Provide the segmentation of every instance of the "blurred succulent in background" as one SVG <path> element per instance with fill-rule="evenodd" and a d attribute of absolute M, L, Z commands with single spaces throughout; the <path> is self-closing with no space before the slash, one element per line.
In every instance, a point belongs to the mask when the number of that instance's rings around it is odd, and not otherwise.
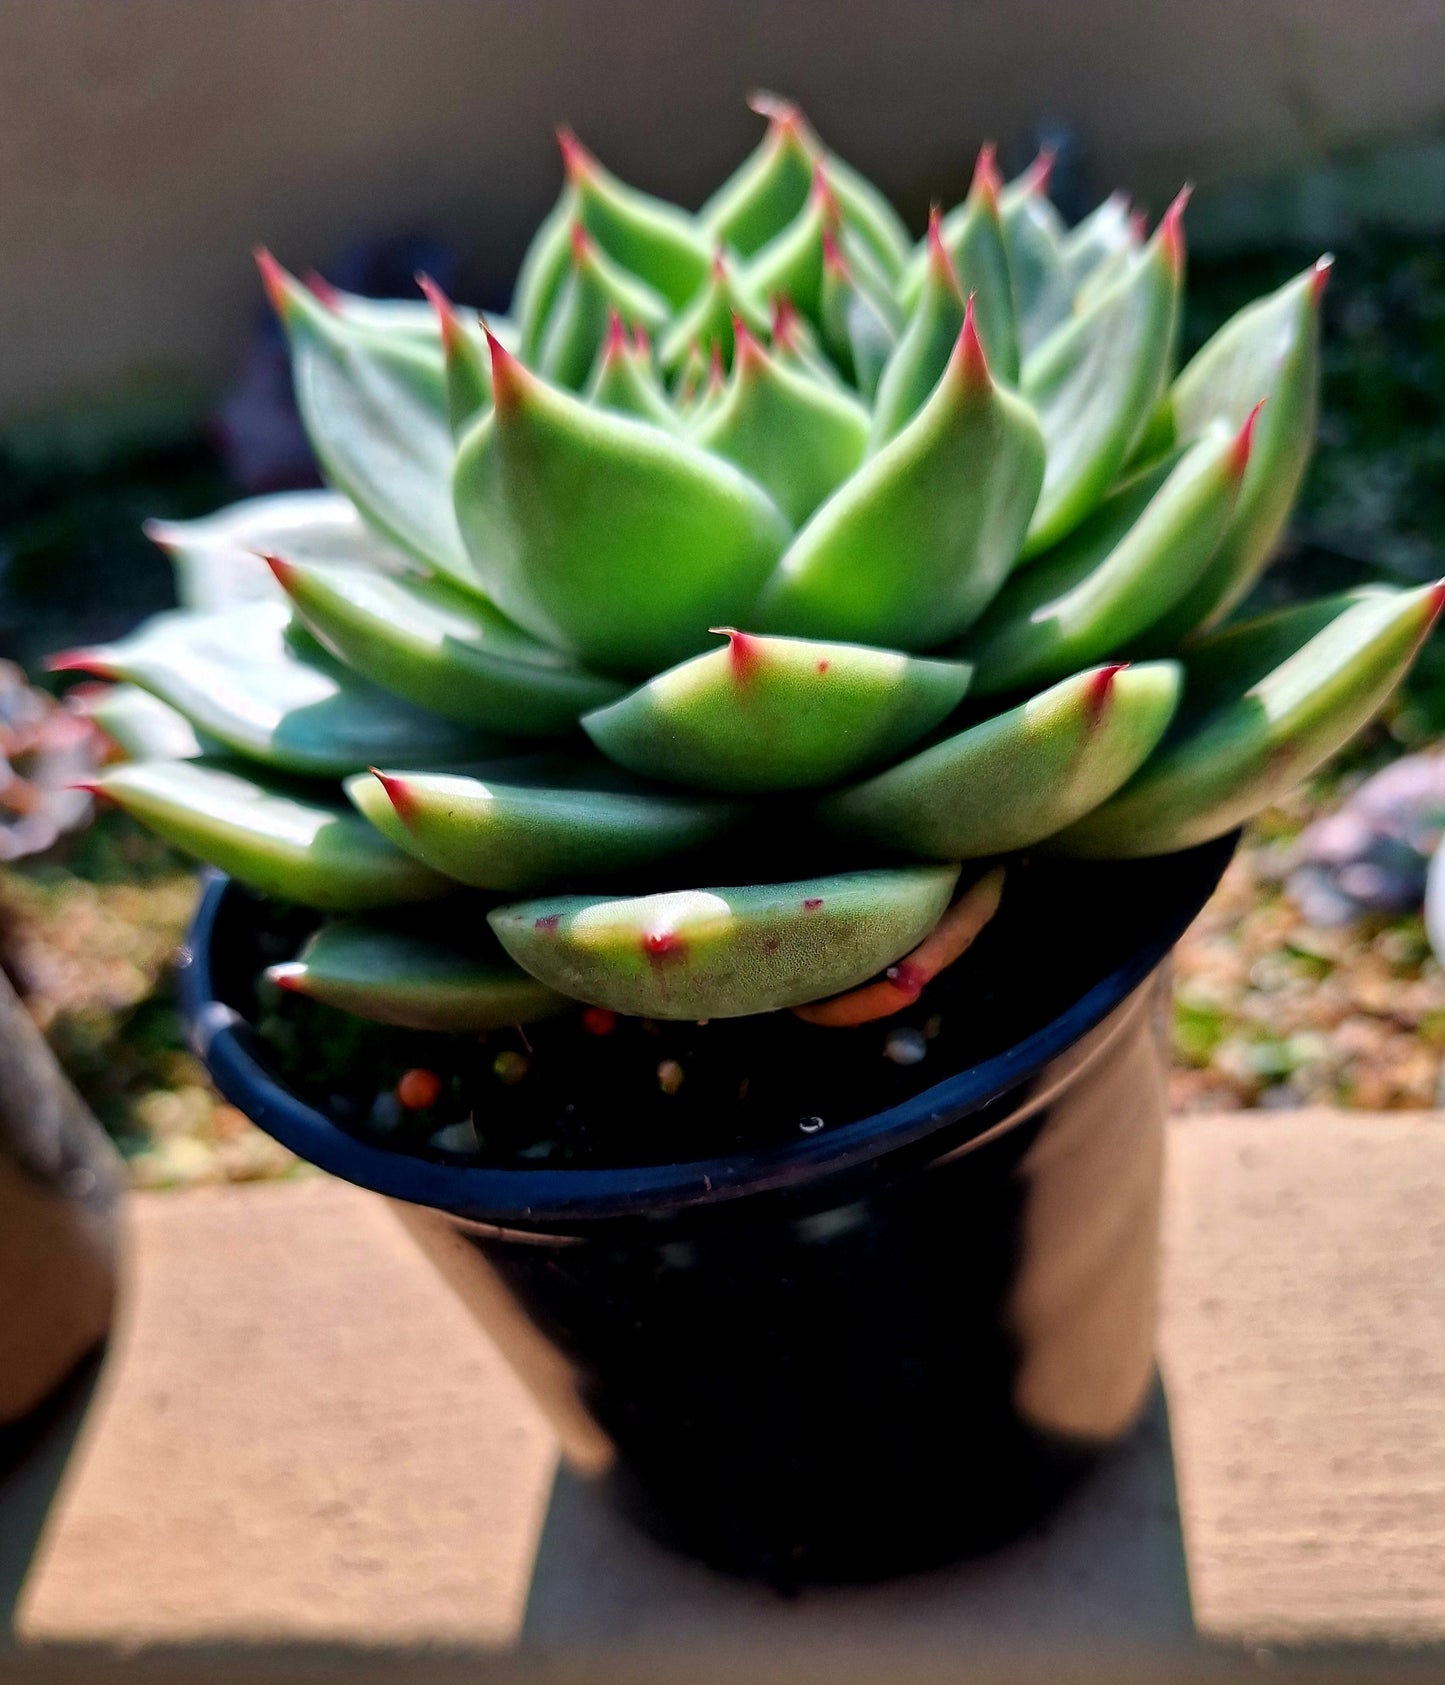
<path fill-rule="evenodd" d="M 64 834 L 83 825 L 90 818 L 92 801 L 84 789 L 76 787 L 91 776 L 99 760 L 97 736 L 83 720 L 57 704 L 53 697 L 27 684 L 23 671 L 13 663 L 0 660 L 0 862 L 9 862 L 50 849 Z"/>
<path fill-rule="evenodd" d="M 1441 605 L 1439 589 L 1357 592 L 1241 624 L 1226 623 L 1280 538 L 1309 456 L 1316 404 L 1321 264 L 1241 312 L 1174 374 L 1184 257 L 1182 195 L 1150 235 L 1120 195 L 1067 229 L 1048 200 L 1046 159 L 1005 186 L 985 148 L 967 197 L 914 243 L 879 192 L 826 148 L 791 104 L 761 98 L 762 143 L 695 215 L 625 186 L 564 132 L 565 186 L 525 257 L 510 318 L 482 322 L 423 280 L 428 302 L 374 301 L 295 280 L 263 252 L 261 274 L 289 338 L 298 407 L 331 490 L 259 500 L 156 535 L 176 559 L 188 608 L 56 663 L 116 680 L 134 759 L 97 779 L 105 794 L 175 843 L 263 892 L 328 914 L 299 957 L 271 968 L 274 982 L 368 1017 L 426 1028 L 473 1030 L 562 1009 L 569 1000 L 652 1018 L 710 1018 L 792 1007 L 816 1023 L 852 1024 L 897 1010 L 964 947 L 999 902 L 999 857 L 1035 847 L 1096 859 L 1166 854 L 1228 831 L 1326 759 L 1374 713 L 1407 668 Z"/>

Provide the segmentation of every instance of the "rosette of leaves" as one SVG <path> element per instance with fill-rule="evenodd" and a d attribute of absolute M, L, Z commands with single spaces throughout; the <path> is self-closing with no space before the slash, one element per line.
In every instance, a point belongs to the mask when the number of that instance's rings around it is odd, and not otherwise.
<path fill-rule="evenodd" d="M 524 260 L 510 318 L 485 322 L 441 297 L 380 304 L 297 281 L 263 252 L 261 274 L 290 339 L 298 404 L 331 490 L 252 502 L 155 535 L 175 556 L 187 605 L 117 644 L 59 661 L 117 681 L 110 729 L 135 757 L 101 775 L 104 793 L 172 841 L 263 893 L 323 910 L 321 928 L 275 981 L 376 1020 L 466 1032 L 584 1003 L 650 1018 L 709 1018 L 791 1008 L 827 1024 L 892 1012 L 961 949 L 998 902 L 999 861 L 1021 849 L 1112 859 L 1177 851 L 1230 830 L 1334 753 L 1379 707 L 1409 665 L 1441 603 L 1440 589 L 1369 591 L 1238 624 L 1231 615 L 1279 540 L 1311 451 L 1323 262 L 1236 315 L 1181 371 L 1174 366 L 1185 262 L 1182 195 L 1151 231 L 1118 195 L 1069 229 L 1048 200 L 1046 161 L 1004 185 L 986 148 L 965 199 L 914 241 L 879 192 L 826 147 L 792 105 L 766 98 L 761 144 L 694 213 L 625 185 L 564 133 L 565 186 Z"/>

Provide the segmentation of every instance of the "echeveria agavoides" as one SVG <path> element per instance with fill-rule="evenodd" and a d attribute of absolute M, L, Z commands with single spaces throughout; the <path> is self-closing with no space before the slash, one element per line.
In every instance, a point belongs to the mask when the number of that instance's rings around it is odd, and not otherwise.
<path fill-rule="evenodd" d="M 99 776 L 104 793 L 175 843 L 263 892 L 338 915 L 269 972 L 274 985 L 382 1022 L 467 1034 L 586 1004 L 651 1017 L 711 1018 L 797 1008 L 816 1025 L 863 1024 L 897 1010 L 961 953 L 997 906 L 1004 856 L 1025 848 L 1112 859 L 1176 851 L 1230 830 L 1332 754 L 1384 703 L 1439 612 L 1441 589 L 1370 590 L 1245 621 L 1230 619 L 1281 538 L 1310 453 L 1317 399 L 1321 291 L 1328 259 L 1241 311 L 1178 371 L 1185 196 L 1153 227 L 1118 194 L 1070 229 L 1050 201 L 1047 155 L 1005 185 L 985 146 L 965 198 L 910 235 L 880 191 L 828 147 L 791 101 L 758 94 L 759 144 L 696 213 L 621 181 L 564 129 L 561 193 L 526 252 L 508 319 L 454 305 L 424 276 L 416 301 L 370 301 L 295 278 L 262 252 L 262 277 L 290 340 L 298 403 L 330 489 L 244 503 L 205 520 L 151 527 L 176 564 L 183 607 L 113 644 L 56 658 L 116 684 L 83 704 L 128 759 Z"/>

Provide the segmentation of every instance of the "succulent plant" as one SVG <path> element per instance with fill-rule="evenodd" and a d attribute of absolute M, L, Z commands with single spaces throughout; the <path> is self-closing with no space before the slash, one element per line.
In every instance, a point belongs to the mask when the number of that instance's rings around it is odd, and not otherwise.
<path fill-rule="evenodd" d="M 290 340 L 298 405 L 332 491 L 259 500 L 154 535 L 176 556 L 186 605 L 114 645 L 57 659 L 155 698 L 117 697 L 134 758 L 98 778 L 106 795 L 171 840 L 258 890 L 334 914 L 273 981 L 367 1017 L 465 1031 L 565 1009 L 569 1000 L 652 1018 L 712 1018 L 794 1008 L 816 1023 L 849 1024 L 894 1011 L 965 947 L 999 902 L 1000 858 L 1024 849 L 1111 860 L 1177 851 L 1231 829 L 1333 753 L 1380 707 L 1441 607 L 1441 589 L 1361 592 L 1239 624 L 1230 617 L 1278 541 L 1306 466 L 1315 418 L 1320 297 L 1329 260 L 1240 312 L 1176 375 L 1185 195 L 1150 232 L 1120 195 L 1068 229 L 1047 198 L 1047 159 L 1005 185 L 986 147 L 966 198 L 914 241 L 879 192 L 826 148 L 794 106 L 768 97 L 760 146 L 695 215 L 623 184 L 564 132 L 565 186 L 523 262 L 511 317 L 483 322 L 423 279 L 426 300 L 379 303 L 294 279 L 263 251 L 260 272 Z"/>

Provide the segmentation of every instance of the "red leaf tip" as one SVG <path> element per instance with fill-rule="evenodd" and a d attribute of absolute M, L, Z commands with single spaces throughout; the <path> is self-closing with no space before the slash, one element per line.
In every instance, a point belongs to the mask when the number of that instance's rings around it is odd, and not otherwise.
<path fill-rule="evenodd" d="M 961 385 L 966 389 L 989 388 L 992 383 L 986 356 L 977 332 L 974 295 L 970 294 L 967 300 L 964 320 L 953 352 L 951 361 Z"/>
<path fill-rule="evenodd" d="M 830 182 L 824 162 L 820 160 L 814 165 L 812 193 L 820 208 L 827 223 L 835 227 L 842 222 L 841 207 Z"/>
<path fill-rule="evenodd" d="M 444 350 L 448 356 L 453 355 L 459 346 L 461 333 L 460 324 L 454 307 L 442 288 L 428 275 L 419 271 L 415 277 L 417 284 L 437 315 Z"/>
<path fill-rule="evenodd" d="M 1097 721 L 1105 711 L 1109 703 L 1117 675 L 1131 665 L 1125 661 L 1102 666 L 1089 680 L 1085 700 L 1086 709 L 1092 720 Z"/>
<path fill-rule="evenodd" d="M 999 195 L 1002 189 L 1002 181 L 998 170 L 996 147 L 993 142 L 987 142 L 980 148 L 970 188 L 970 196 L 976 195 L 985 203 L 997 211 Z"/>
<path fill-rule="evenodd" d="M 1229 471 L 1237 479 L 1243 476 L 1250 458 L 1255 430 L 1259 415 L 1268 400 L 1263 396 L 1254 406 L 1237 433 L 1229 456 Z"/>
<path fill-rule="evenodd" d="M 766 363 L 766 354 L 761 342 L 738 313 L 734 312 L 732 316 L 732 324 L 736 364 L 743 369 L 754 370 Z"/>
<path fill-rule="evenodd" d="M 764 118 L 772 128 L 786 135 L 801 138 L 805 125 L 802 113 L 796 103 L 787 98 L 765 90 L 754 90 L 746 96 L 746 105 L 757 115 Z"/>
<path fill-rule="evenodd" d="M 525 385 L 526 373 L 520 361 L 502 344 L 483 319 L 482 326 L 490 352 L 494 408 L 499 417 L 514 409 L 522 397 Z"/>
<path fill-rule="evenodd" d="M 1445 579 L 1442 579 L 1429 588 L 1430 618 L 1431 622 L 1438 617 L 1445 605 Z"/>
<path fill-rule="evenodd" d="M 941 229 L 941 218 L 938 207 L 934 206 L 930 211 L 927 239 L 929 264 L 938 281 L 958 296 L 962 297 L 962 286 L 954 260 L 943 240 Z"/>
<path fill-rule="evenodd" d="M 569 180 L 575 183 L 581 183 L 596 173 L 597 165 L 595 158 L 579 140 L 569 126 L 560 125 L 555 133 L 562 155 L 564 170 Z"/>
<path fill-rule="evenodd" d="M 1311 302 L 1316 305 L 1320 302 L 1331 275 L 1335 260 L 1333 254 L 1326 253 L 1322 255 L 1313 268 L 1311 275 Z"/>
<path fill-rule="evenodd" d="M 580 266 L 587 260 L 592 250 L 593 242 L 587 229 L 580 219 L 574 219 L 570 226 L 569 235 L 571 259 L 574 266 Z"/>
<path fill-rule="evenodd" d="M 1161 220 L 1158 231 L 1163 251 L 1175 275 L 1182 274 L 1185 254 L 1183 230 L 1183 216 L 1193 192 L 1192 184 L 1185 184 L 1171 203 Z"/>
<path fill-rule="evenodd" d="M 721 342 L 715 339 L 710 342 L 709 365 L 705 388 L 707 396 L 715 396 L 723 390 L 726 384 L 726 367 Z"/>
<path fill-rule="evenodd" d="M 289 586 L 296 573 L 295 565 L 281 556 L 261 550 L 258 554 L 268 567 L 280 585 L 289 592 Z"/>
<path fill-rule="evenodd" d="M 753 675 L 762 657 L 762 650 L 758 639 L 754 636 L 729 627 L 714 627 L 709 629 L 713 634 L 727 637 L 729 641 L 728 654 L 731 673 L 734 679 L 741 683 Z"/>
<path fill-rule="evenodd" d="M 304 993 L 301 964 L 293 961 L 267 968 L 267 979 L 283 991 L 297 993 Z"/>
<path fill-rule="evenodd" d="M 415 806 L 413 794 L 406 780 L 396 775 L 386 773 L 373 766 L 368 769 L 381 785 L 399 818 L 406 822 Z"/>
<path fill-rule="evenodd" d="M 265 246 L 256 246 L 253 254 L 269 304 L 278 317 L 284 320 L 293 304 L 293 290 L 298 284 Z"/>
<path fill-rule="evenodd" d="M 1025 192 L 1042 195 L 1047 193 L 1050 186 L 1057 159 L 1057 151 L 1051 147 L 1042 147 L 1024 174 L 1023 183 Z"/>
<path fill-rule="evenodd" d="M 787 351 L 796 349 L 799 321 L 799 314 L 791 298 L 785 294 L 776 294 L 771 300 L 771 336 L 775 347 Z"/>
<path fill-rule="evenodd" d="M 305 285 L 315 298 L 327 309 L 336 312 L 341 309 L 343 301 L 341 292 L 328 281 L 317 270 L 313 268 L 308 270 L 304 278 Z"/>
<path fill-rule="evenodd" d="M 73 672 L 84 672 L 101 679 L 116 680 L 120 677 L 112 665 L 105 660 L 98 650 L 84 647 L 79 647 L 54 653 L 47 657 L 44 664 L 47 671 L 54 673 Z"/>
<path fill-rule="evenodd" d="M 605 364 L 613 364 L 628 354 L 630 344 L 626 325 L 616 305 L 609 305 L 607 327 L 603 350 L 603 360 Z"/>
<path fill-rule="evenodd" d="M 836 235 L 833 230 L 825 228 L 822 235 L 823 258 L 825 267 L 841 280 L 850 280 L 850 268 Z"/>

